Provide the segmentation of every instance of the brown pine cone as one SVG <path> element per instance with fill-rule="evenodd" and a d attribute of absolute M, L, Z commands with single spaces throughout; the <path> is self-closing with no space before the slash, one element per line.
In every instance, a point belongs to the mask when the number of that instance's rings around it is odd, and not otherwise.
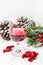
<path fill-rule="evenodd" d="M 3 22 L 0 24 L 0 31 L 6 28 L 9 23 L 7 20 Z"/>
<path fill-rule="evenodd" d="M 8 29 L 5 29 L 1 35 L 1 37 L 5 40 L 10 40 L 11 39 L 9 33 Z"/>
<path fill-rule="evenodd" d="M 24 18 L 22 15 L 20 18 L 17 18 L 18 23 L 22 24 L 21 28 L 22 26 L 24 28 L 29 27 L 35 27 L 36 25 L 36 23 L 32 20 L 28 20 L 28 18 Z"/>
<path fill-rule="evenodd" d="M 22 16 L 20 17 L 18 17 L 17 20 L 19 22 L 23 22 L 23 24 L 26 20 L 27 22 L 27 18 L 25 18 Z"/>
<path fill-rule="evenodd" d="M 5 20 L 7 21 L 2 22 L 0 25 L 0 33 L 2 38 L 6 40 L 10 40 L 10 38 L 9 31 L 8 31 L 10 27 L 13 23 L 9 21 Z"/>
<path fill-rule="evenodd" d="M 36 23 L 32 20 L 31 19 L 32 24 L 31 22 L 31 26 L 32 28 L 36 27 Z"/>
<path fill-rule="evenodd" d="M 20 23 L 19 23 L 17 24 L 13 24 L 12 28 L 20 28 L 24 25 Z"/>

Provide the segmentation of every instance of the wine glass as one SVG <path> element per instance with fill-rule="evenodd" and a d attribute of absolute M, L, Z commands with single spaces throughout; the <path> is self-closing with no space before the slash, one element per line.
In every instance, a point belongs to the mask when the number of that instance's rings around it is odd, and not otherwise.
<path fill-rule="evenodd" d="M 13 51 L 12 54 L 16 56 L 20 56 L 21 54 L 21 49 L 19 47 L 20 42 L 24 40 L 26 37 L 26 30 L 25 32 L 24 28 L 15 28 L 14 25 L 12 25 L 9 31 L 10 31 L 10 35 L 12 40 L 14 43 L 14 45 L 16 41 L 16 46 Z"/>

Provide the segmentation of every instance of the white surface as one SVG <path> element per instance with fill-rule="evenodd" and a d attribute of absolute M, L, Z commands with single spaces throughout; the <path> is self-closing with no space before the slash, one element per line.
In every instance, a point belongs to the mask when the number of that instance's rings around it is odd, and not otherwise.
<path fill-rule="evenodd" d="M 11 42 L 13 41 L 7 41 L 3 40 L 0 36 L 0 65 L 16 65 L 14 64 L 19 65 L 19 64 L 22 65 L 27 65 L 25 64 L 30 65 L 37 65 L 35 64 L 39 65 L 43 65 L 43 47 L 39 48 L 29 47 L 28 48 L 26 42 L 25 44 L 25 39 L 22 43 L 21 41 L 20 47 L 24 54 L 24 50 L 35 51 L 39 53 L 38 57 L 37 58 L 37 59 L 32 62 L 28 62 L 28 60 L 26 59 L 22 59 L 22 57 L 16 57 L 12 55 L 12 52 L 9 52 L 3 53 L 3 49 L 7 48 L 6 47 L 6 46 L 14 44 Z"/>
<path fill-rule="evenodd" d="M 18 16 L 22 16 L 22 15 L 26 17 L 26 16 L 32 19 L 35 20 L 36 23 L 38 23 L 39 25 L 43 25 L 43 9 L 42 6 L 43 6 L 43 0 L 0 0 L 0 21 L 8 19 L 7 20 L 13 21 L 13 22 L 16 22 L 16 19 Z M 2 52 L 5 47 L 9 45 L 12 45 L 12 42 L 10 41 L 9 42 L 5 41 L 2 38 L 0 38 L 0 65 L 36 65 L 37 64 L 37 65 L 43 65 L 43 47 L 40 48 L 33 48 L 33 47 L 29 47 L 29 50 L 34 50 L 39 53 L 38 58 L 31 63 L 29 62 L 26 59 L 22 59 L 21 57 L 20 58 L 18 58 L 11 55 L 11 53 L 5 53 L 4 55 L 3 52 Z M 22 46 L 22 45 L 21 45 Z M 22 47 L 21 47 L 22 48 Z M 27 48 L 27 47 L 26 48 Z"/>

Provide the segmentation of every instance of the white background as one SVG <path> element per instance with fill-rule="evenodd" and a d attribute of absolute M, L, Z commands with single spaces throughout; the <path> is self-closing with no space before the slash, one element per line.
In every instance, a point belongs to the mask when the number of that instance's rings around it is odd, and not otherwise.
<path fill-rule="evenodd" d="M 31 19 L 32 19 L 37 23 L 40 25 L 43 25 L 43 0 L 0 0 L 0 21 L 5 20 L 9 20 L 15 22 L 16 22 L 16 18 L 21 16 L 28 17 Z M 18 64 L 23 65 L 27 65 L 25 64 L 30 65 L 37 65 L 35 64 L 39 65 L 43 65 L 43 56 L 42 51 L 43 53 L 43 48 L 38 48 L 36 49 L 32 48 L 32 50 L 34 50 L 38 52 L 39 52 L 38 60 L 37 58 L 34 62 L 30 63 L 27 61 L 17 58 L 11 56 L 10 53 L 3 54 L 2 52 L 3 48 L 7 47 L 6 46 L 11 44 L 10 40 L 9 42 L 2 40 L 2 38 L 0 38 L 0 65 L 20 65 Z M 12 61 L 10 60 L 13 59 Z M 22 63 L 21 64 L 21 62 L 22 62 Z"/>
<path fill-rule="evenodd" d="M 34 20 L 35 20 L 35 23 L 36 21 L 39 25 L 42 24 L 43 20 L 43 0 L 0 0 L 0 21 L 3 20 L 7 20 L 5 19 L 10 20 L 14 22 L 15 22 L 17 17 L 21 16 L 25 16 L 26 18 L 26 16 Z"/>

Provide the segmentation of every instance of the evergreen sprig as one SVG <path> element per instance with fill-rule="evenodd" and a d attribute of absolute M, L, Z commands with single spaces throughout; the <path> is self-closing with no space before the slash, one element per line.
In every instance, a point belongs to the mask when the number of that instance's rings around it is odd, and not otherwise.
<path fill-rule="evenodd" d="M 39 34 L 43 34 L 43 27 L 38 26 L 38 27 L 33 28 L 29 27 L 31 28 L 27 27 L 26 30 L 28 34 L 28 44 L 31 45 L 38 46 L 39 44 L 38 36 Z"/>

